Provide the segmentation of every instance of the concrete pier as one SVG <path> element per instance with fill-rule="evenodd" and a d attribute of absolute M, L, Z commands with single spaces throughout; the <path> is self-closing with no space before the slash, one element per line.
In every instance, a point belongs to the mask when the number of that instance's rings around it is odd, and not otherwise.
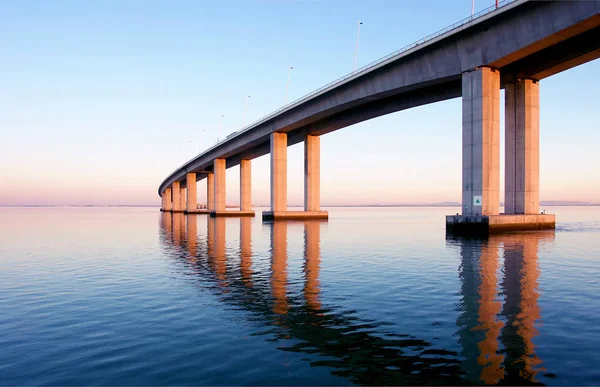
<path fill-rule="evenodd" d="M 196 173 L 191 172 L 186 174 L 186 181 L 187 205 L 184 213 L 188 214 L 209 213 L 209 211 L 205 209 L 201 209 L 201 210 L 197 208 L 197 188 Z"/>
<path fill-rule="evenodd" d="M 172 209 L 172 192 L 170 187 L 166 187 L 164 191 L 164 199 L 165 201 L 163 207 L 163 211 L 168 211 L 169 213 Z"/>
<path fill-rule="evenodd" d="M 287 135 L 284 133 L 273 133 L 271 136 L 271 211 L 263 211 L 263 221 L 279 220 L 327 219 L 329 214 L 325 211 L 320 211 L 320 144 L 318 136 L 306 136 L 305 141 L 305 211 L 287 211 Z"/>
<path fill-rule="evenodd" d="M 270 180 L 271 188 L 271 210 L 273 213 L 278 212 L 283 212 L 287 211 L 287 134 L 283 133 L 272 133 L 270 146 L 271 150 L 271 176 Z"/>
<path fill-rule="evenodd" d="M 316 218 L 321 219 L 327 219 L 329 214 L 325 211 L 321 211 L 320 204 L 320 136 L 305 136 L 304 149 L 304 210 L 306 219 Z"/>
<path fill-rule="evenodd" d="M 183 212 L 184 208 L 181 205 L 181 197 L 180 199 L 181 193 L 180 182 L 178 181 L 174 181 L 176 182 L 173 182 L 171 187 L 172 193 L 172 210 L 170 210 L 174 213 Z"/>
<path fill-rule="evenodd" d="M 162 192 L 161 197 L 161 206 L 160 211 L 166 211 L 167 206 L 167 202 L 170 201 L 170 198 L 168 198 L 166 190 Z"/>
<path fill-rule="evenodd" d="M 184 211 L 185 213 L 187 204 L 186 203 L 186 188 L 181 188 L 180 191 L 180 207 L 182 210 L 183 213 Z"/>
<path fill-rule="evenodd" d="M 214 174 L 210 172 L 207 176 L 207 208 L 209 212 L 215 211 L 214 210 Z"/>
<path fill-rule="evenodd" d="M 463 171 L 462 178 L 462 215 L 499 215 L 500 141 L 500 104 L 499 100 L 500 84 L 500 72 L 487 67 L 482 67 L 463 74 L 462 81 L 462 128 L 463 135 L 462 144 L 463 159 L 462 164 Z"/>
<path fill-rule="evenodd" d="M 226 207 L 226 159 L 215 159 L 214 164 L 214 203 L 213 212 L 220 212 L 225 211 Z"/>
<path fill-rule="evenodd" d="M 463 98 L 463 184 L 462 215 L 446 216 L 446 229 L 448 233 L 474 235 L 486 235 L 505 231 L 555 229 L 555 215 L 539 214 L 539 91 L 538 84 L 531 80 L 522 80 L 506 85 L 505 114 L 506 137 L 505 156 L 506 163 L 505 186 L 505 214 L 499 214 L 499 175 L 500 169 L 499 140 L 499 99 L 500 75 L 498 71 L 484 67 L 463 74 L 462 90 Z"/>
<path fill-rule="evenodd" d="M 539 125 L 539 82 L 527 79 L 505 85 L 505 199 L 505 213 L 510 214 L 539 214 Z"/>
<path fill-rule="evenodd" d="M 255 211 L 226 211 L 226 159 L 216 159 L 214 163 L 214 205 L 210 212 L 210 217 L 226 217 L 255 216 Z"/>
<path fill-rule="evenodd" d="M 240 211 L 252 211 L 251 196 L 251 160 L 241 160 L 240 165 Z"/>

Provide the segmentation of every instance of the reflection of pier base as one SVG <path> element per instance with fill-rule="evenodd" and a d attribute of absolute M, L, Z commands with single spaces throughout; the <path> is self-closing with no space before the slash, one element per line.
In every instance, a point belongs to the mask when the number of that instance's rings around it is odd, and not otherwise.
<path fill-rule="evenodd" d="M 295 220 L 318 219 L 328 219 L 328 211 L 283 211 L 279 212 L 267 211 L 263 211 L 262 218 L 263 216 L 263 221 L 280 220 Z"/>
<path fill-rule="evenodd" d="M 487 216 L 477 215 L 450 215 L 446 216 L 446 231 L 453 234 L 476 235 L 484 235 L 502 232 L 513 231 L 536 230 L 555 229 L 555 214 L 501 214 L 499 215 L 491 215 Z"/>
<path fill-rule="evenodd" d="M 185 210 L 184 213 L 187 214 L 208 214 L 211 212 L 207 209 L 198 209 L 196 210 Z"/>
<path fill-rule="evenodd" d="M 254 217 L 255 215 L 255 211 L 211 211 L 210 213 L 210 217 Z"/>

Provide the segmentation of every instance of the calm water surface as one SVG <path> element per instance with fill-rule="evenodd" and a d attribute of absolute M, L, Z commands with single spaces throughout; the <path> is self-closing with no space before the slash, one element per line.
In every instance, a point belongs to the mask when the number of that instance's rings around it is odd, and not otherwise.
<path fill-rule="evenodd" d="M 204 215 L 160 214 L 157 209 L 106 208 L 0 208 L 0 385 L 196 385 L 513 384 L 591 385 L 599 383 L 600 303 L 598 296 L 600 272 L 600 207 L 562 208 L 545 209 L 558 215 L 557 231 L 499 235 L 484 241 L 446 238 L 443 215 L 456 212 L 454 208 L 331 209 L 329 222 L 280 222 L 265 224 L 257 219 L 210 219 Z"/>

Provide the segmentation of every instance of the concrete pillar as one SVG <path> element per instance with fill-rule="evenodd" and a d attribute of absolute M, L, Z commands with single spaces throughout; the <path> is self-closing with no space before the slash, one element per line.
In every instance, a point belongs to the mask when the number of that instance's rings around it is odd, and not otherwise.
<path fill-rule="evenodd" d="M 251 198 L 251 160 L 241 160 L 240 165 L 240 211 L 252 211 Z"/>
<path fill-rule="evenodd" d="M 172 183 L 172 201 L 173 211 L 182 211 L 180 195 L 181 195 L 180 182 L 177 181 Z"/>
<path fill-rule="evenodd" d="M 170 211 L 172 208 L 171 187 L 167 187 L 164 191 L 164 194 L 166 198 L 164 209 L 166 211 Z"/>
<path fill-rule="evenodd" d="M 187 211 L 197 211 L 197 194 L 196 177 L 196 173 L 187 173 L 186 177 L 187 199 Z"/>
<path fill-rule="evenodd" d="M 161 194 L 161 210 L 164 211 L 166 209 L 167 205 L 167 198 L 166 191 L 163 191 Z"/>
<path fill-rule="evenodd" d="M 505 213 L 514 214 L 539 214 L 539 208 L 539 83 L 531 80 L 521 80 L 515 83 L 505 85 Z"/>
<path fill-rule="evenodd" d="M 207 176 L 207 209 L 210 211 L 214 211 L 214 174 L 212 173 L 208 173 Z"/>
<path fill-rule="evenodd" d="M 180 207 L 182 211 L 186 209 L 187 208 L 186 199 L 186 188 L 181 188 L 180 193 Z"/>
<path fill-rule="evenodd" d="M 462 147 L 463 154 L 462 195 L 462 215 L 499 215 L 500 140 L 499 115 L 500 106 L 499 101 L 500 81 L 499 72 L 490 68 L 484 67 L 463 74 L 462 81 L 463 134 Z"/>
<path fill-rule="evenodd" d="M 287 133 L 271 133 L 271 140 L 270 152 L 271 156 L 271 212 L 282 212 L 287 211 Z"/>
<path fill-rule="evenodd" d="M 226 210 L 226 159 L 215 159 L 214 164 L 214 211 L 219 212 Z"/>
<path fill-rule="evenodd" d="M 304 211 L 320 211 L 320 136 L 305 136 L 304 149 Z"/>

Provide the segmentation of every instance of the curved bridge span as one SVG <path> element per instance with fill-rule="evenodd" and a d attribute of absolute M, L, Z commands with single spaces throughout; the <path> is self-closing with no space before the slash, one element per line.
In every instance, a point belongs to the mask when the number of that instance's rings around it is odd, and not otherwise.
<path fill-rule="evenodd" d="M 505 0 L 496 8 L 491 8 L 394 53 L 304 97 L 241 130 L 195 157 L 170 174 L 159 186 L 158 193 L 163 199 L 162 210 L 178 212 L 198 212 L 196 201 L 196 181 L 208 178 L 208 211 L 213 216 L 252 215 L 250 192 L 250 160 L 271 153 L 271 211 L 262 214 L 265 219 L 327 217 L 327 213 L 320 209 L 319 136 L 372 118 L 422 105 L 463 96 L 463 143 L 462 216 L 448 217 L 448 227 L 456 229 L 484 224 L 486 228 L 508 229 L 523 225 L 536 228 L 554 227 L 554 216 L 539 216 L 539 82 L 545 78 L 600 57 L 600 1 L 553 1 Z M 291 212 L 287 210 L 287 146 L 305 141 L 305 211 Z M 499 216 L 500 137 L 499 118 L 501 88 L 505 88 L 506 120 L 506 199 L 505 212 L 511 216 Z M 240 211 L 225 211 L 225 170 L 240 164 Z"/>

